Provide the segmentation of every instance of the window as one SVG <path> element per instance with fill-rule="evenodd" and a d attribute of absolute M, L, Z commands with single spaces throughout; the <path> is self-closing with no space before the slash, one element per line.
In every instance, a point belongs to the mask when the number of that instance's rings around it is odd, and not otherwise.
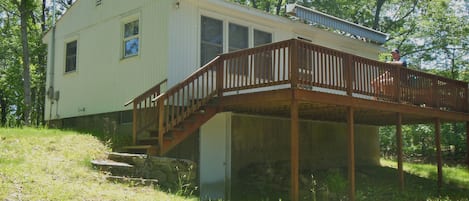
<path fill-rule="evenodd" d="M 201 21 L 201 67 L 207 63 L 219 54 L 223 52 L 223 21 L 214 19 L 208 17 L 202 16 Z"/>
<path fill-rule="evenodd" d="M 249 47 L 248 42 L 248 27 L 243 26 L 231 23 L 229 25 L 229 52 L 247 48 Z"/>
<path fill-rule="evenodd" d="M 254 73 L 255 77 L 263 79 L 271 79 L 273 78 L 272 55 L 271 51 L 267 51 L 265 52 L 261 52 L 255 55 L 255 62 L 256 66 L 254 69 Z M 271 43 L 272 41 L 272 34 L 270 33 L 257 30 L 254 30 L 254 46 L 256 47 L 265 44 Z"/>
<path fill-rule="evenodd" d="M 248 27 L 230 23 L 229 26 L 229 47 L 228 51 L 230 52 L 242 49 L 248 48 L 249 46 L 249 40 Z M 239 75 L 248 75 L 249 70 L 248 63 L 248 57 L 247 55 L 243 57 L 241 57 L 236 61 L 234 66 L 230 67 L 229 70 L 231 73 L 235 73 Z"/>
<path fill-rule="evenodd" d="M 267 32 L 256 30 L 254 30 L 254 46 L 256 47 L 265 44 L 271 43 L 272 41 L 272 34 Z"/>
<path fill-rule="evenodd" d="M 77 63 L 77 40 L 73 40 L 75 41 L 68 42 L 66 45 L 66 50 L 65 67 L 65 72 L 71 72 L 76 71 Z"/>
<path fill-rule="evenodd" d="M 124 24 L 124 30 L 123 49 L 123 57 L 125 58 L 138 55 L 139 53 L 139 20 L 135 20 Z"/>

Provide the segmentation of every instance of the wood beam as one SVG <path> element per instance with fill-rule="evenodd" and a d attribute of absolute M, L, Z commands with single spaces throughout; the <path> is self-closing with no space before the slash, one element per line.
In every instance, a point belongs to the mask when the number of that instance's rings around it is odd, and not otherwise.
<path fill-rule="evenodd" d="M 270 102 L 284 102 L 289 103 L 291 100 L 292 89 L 280 89 L 278 90 L 272 90 L 260 92 L 248 93 L 244 94 L 228 95 L 225 94 L 220 102 L 221 107 L 226 107 L 240 105 L 246 105 L 263 103 Z"/>
<path fill-rule="evenodd" d="M 299 123 L 298 106 L 298 102 L 294 99 L 296 98 L 292 97 L 291 108 L 291 167 L 291 200 L 294 201 L 298 201 L 299 199 Z"/>
<path fill-rule="evenodd" d="M 439 118 L 436 118 L 435 121 L 435 139 L 436 151 L 437 167 L 438 173 L 437 178 L 438 189 L 440 190 L 442 186 L 442 165 L 441 146 L 441 122 Z"/>
<path fill-rule="evenodd" d="M 438 109 L 428 108 L 423 108 L 411 105 L 405 104 L 396 103 L 379 101 L 368 99 L 347 96 L 321 92 L 315 91 L 301 90 L 297 90 L 298 98 L 299 102 L 314 102 L 326 104 L 330 104 L 354 107 L 355 108 L 376 110 L 392 112 L 397 112 L 408 115 L 414 115 L 426 117 L 430 119 L 437 118 L 454 121 L 469 121 L 469 116 L 467 113 L 444 111 Z"/>
<path fill-rule="evenodd" d="M 402 115 L 401 113 L 397 113 L 396 133 L 397 149 L 398 169 L 399 187 L 401 191 L 404 190 L 404 182 L 403 163 L 403 151 L 402 128 Z"/>
<path fill-rule="evenodd" d="M 354 201 L 355 199 L 355 157 L 354 136 L 354 110 L 352 107 L 348 107 L 347 110 L 347 132 L 348 154 L 348 169 L 349 191 L 349 199 L 350 201 Z"/>

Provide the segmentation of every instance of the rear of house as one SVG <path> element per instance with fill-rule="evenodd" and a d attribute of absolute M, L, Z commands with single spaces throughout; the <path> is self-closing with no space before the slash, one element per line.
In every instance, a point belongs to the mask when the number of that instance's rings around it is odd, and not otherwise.
<path fill-rule="evenodd" d="M 276 16 L 254 9 L 219 0 L 140 0 L 86 1 L 78 0 L 57 23 L 56 27 L 44 37 L 44 41 L 49 47 L 49 54 L 47 78 L 46 120 L 60 127 L 100 131 L 115 135 L 132 135 L 132 107 L 123 105 L 156 84 L 163 82 L 163 91 L 176 85 L 219 54 L 253 47 L 294 38 L 366 58 L 376 59 L 381 49 L 379 44 L 358 40 L 321 29 L 291 18 Z M 280 168 L 290 160 L 289 149 L 289 118 L 228 112 L 218 114 L 166 156 L 184 157 L 199 162 L 201 198 L 228 199 L 238 177 L 246 168 L 268 164 L 275 168 Z M 301 122 L 301 137 L 302 168 L 320 168 L 345 165 L 347 160 L 346 141 L 346 124 L 305 120 Z M 379 150 L 376 126 L 356 126 L 357 164 L 378 164 Z"/>

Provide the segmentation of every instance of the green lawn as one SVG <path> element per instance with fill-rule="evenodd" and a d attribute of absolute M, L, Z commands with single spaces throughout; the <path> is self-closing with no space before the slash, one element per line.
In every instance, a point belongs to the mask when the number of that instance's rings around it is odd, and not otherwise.
<path fill-rule="evenodd" d="M 0 200 L 140 200 L 174 200 L 178 201 L 197 200 L 196 198 L 186 198 L 163 192 L 154 187 L 130 187 L 129 185 L 110 182 L 105 179 L 105 175 L 93 169 L 90 164 L 90 160 L 96 158 L 103 158 L 109 149 L 92 135 L 48 129 L 8 129 L 0 128 Z"/>

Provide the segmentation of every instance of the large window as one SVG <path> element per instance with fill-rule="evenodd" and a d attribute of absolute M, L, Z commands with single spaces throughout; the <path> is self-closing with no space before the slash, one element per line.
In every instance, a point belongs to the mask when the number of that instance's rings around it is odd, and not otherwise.
<path fill-rule="evenodd" d="M 229 52 L 247 48 L 249 47 L 248 34 L 248 27 L 230 23 L 229 26 Z"/>
<path fill-rule="evenodd" d="M 223 53 L 223 21 L 215 19 L 203 16 L 202 15 L 201 22 L 201 66 L 207 63 L 219 54 Z"/>
<path fill-rule="evenodd" d="M 138 55 L 139 53 L 139 20 L 135 20 L 124 24 L 123 51 L 123 57 L 125 58 Z"/>
<path fill-rule="evenodd" d="M 270 51 L 264 51 L 266 52 L 261 52 L 255 55 L 255 63 L 256 65 L 254 69 L 254 73 L 255 77 L 263 79 L 272 79 L 273 77 L 272 54 Z M 272 34 L 267 32 L 256 30 L 254 30 L 254 35 L 253 33 L 254 41 L 254 46 L 256 47 L 265 44 L 271 43 L 272 41 Z"/>
<path fill-rule="evenodd" d="M 65 67 L 65 72 L 71 72 L 76 71 L 77 63 L 77 40 L 73 40 L 75 41 L 68 42 L 66 45 L 66 50 Z"/>
<path fill-rule="evenodd" d="M 251 47 L 255 47 L 272 42 L 272 33 L 261 31 L 240 23 L 239 24 L 202 16 L 201 19 L 201 64 L 202 66 L 219 54 L 226 52 L 230 52 L 248 48 Z M 258 78 L 269 79 L 273 78 L 272 61 L 272 54 L 269 50 L 252 56 L 247 56 L 239 57 L 231 62 L 228 71 L 235 74 L 248 75 L 254 73 L 254 76 Z M 223 39 L 224 33 L 227 38 Z M 227 47 L 223 47 L 225 43 Z"/>
<path fill-rule="evenodd" d="M 248 27 L 235 24 L 231 23 L 229 23 L 229 47 L 228 51 L 230 52 L 242 49 L 248 48 L 249 46 L 249 36 Z M 231 73 L 234 73 L 242 75 L 248 75 L 249 68 L 248 67 L 248 58 L 249 57 L 245 56 L 238 59 L 235 65 L 230 68 L 229 68 Z"/>
<path fill-rule="evenodd" d="M 256 47 L 260 45 L 267 44 L 272 42 L 272 34 L 270 33 L 254 29 L 254 47 Z"/>

